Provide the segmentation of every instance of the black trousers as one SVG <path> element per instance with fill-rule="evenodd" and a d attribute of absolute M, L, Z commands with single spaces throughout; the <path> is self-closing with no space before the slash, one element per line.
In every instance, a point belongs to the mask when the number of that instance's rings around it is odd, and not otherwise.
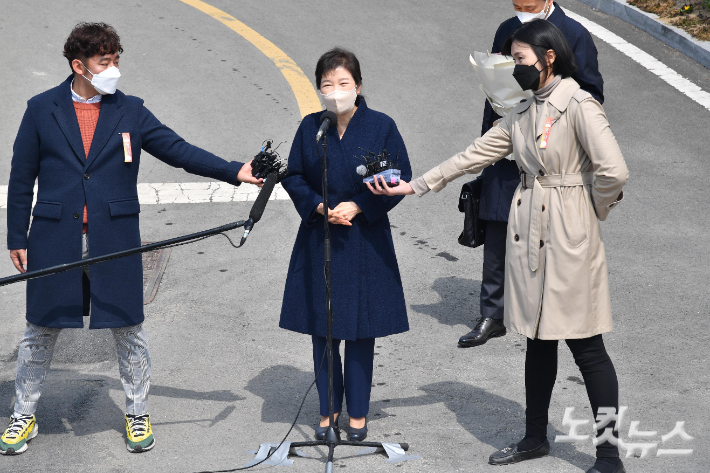
<path fill-rule="evenodd" d="M 558 358 L 558 340 L 550 340 L 528 339 L 525 369 L 526 403 L 526 435 L 543 439 L 547 437 L 548 414 L 552 392 L 556 379 Z M 600 407 L 613 407 L 618 414 L 618 381 L 613 364 L 606 351 L 601 334 L 589 338 L 565 340 L 573 355 L 582 375 L 595 419 Z M 597 445 L 597 457 L 619 457 L 619 451 L 617 446 L 605 441 Z M 611 422 L 605 428 L 614 428 L 616 422 Z M 601 435 L 604 429 L 600 429 L 596 435 Z"/>
<path fill-rule="evenodd" d="M 504 291 L 505 269 L 507 222 L 491 221 L 486 221 L 486 234 L 484 244 L 484 257 L 480 298 L 480 313 L 482 317 L 503 321 L 504 316 Z"/>

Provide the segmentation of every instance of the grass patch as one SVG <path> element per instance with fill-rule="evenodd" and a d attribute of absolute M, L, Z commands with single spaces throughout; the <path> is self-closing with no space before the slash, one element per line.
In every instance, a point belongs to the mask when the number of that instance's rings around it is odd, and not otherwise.
<path fill-rule="evenodd" d="M 673 26 L 679 27 L 687 32 L 695 38 L 704 41 L 710 41 L 710 21 L 707 19 L 702 19 L 688 15 L 683 15 L 685 16 L 673 18 L 670 22 Z"/>
<path fill-rule="evenodd" d="M 668 17 L 675 11 L 680 11 L 676 6 L 675 0 L 627 0 L 627 3 L 632 5 L 644 11 L 658 15 L 660 17 Z"/>
<path fill-rule="evenodd" d="M 705 41 L 710 41 L 710 0 L 689 0 L 685 1 L 669 0 L 627 0 L 627 3 L 647 12 L 652 13 L 657 15 L 671 25 L 682 29 L 698 40 Z M 682 8 L 689 6 L 693 7 L 688 11 L 683 11 Z"/>

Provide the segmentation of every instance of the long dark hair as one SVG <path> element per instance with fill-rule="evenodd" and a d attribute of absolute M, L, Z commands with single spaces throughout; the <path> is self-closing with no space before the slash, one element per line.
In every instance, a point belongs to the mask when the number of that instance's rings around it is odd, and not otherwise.
<path fill-rule="evenodd" d="M 502 53 L 507 56 L 511 56 L 512 42 L 516 42 L 527 44 L 532 48 L 543 67 L 544 72 L 547 68 L 545 57 L 548 50 L 555 51 L 556 58 L 552 65 L 552 73 L 555 75 L 560 75 L 564 78 L 569 77 L 577 70 L 577 66 L 574 60 L 574 54 L 567 40 L 561 31 L 554 25 L 546 20 L 538 19 L 527 23 L 525 23 L 512 32 L 504 44 L 502 49 Z"/>

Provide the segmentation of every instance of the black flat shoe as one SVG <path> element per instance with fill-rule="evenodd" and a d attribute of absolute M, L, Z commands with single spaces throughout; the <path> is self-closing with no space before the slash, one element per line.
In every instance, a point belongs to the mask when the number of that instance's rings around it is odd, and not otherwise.
<path fill-rule="evenodd" d="M 626 473 L 623 463 L 620 463 L 614 471 L 613 469 L 613 473 Z M 585 473 L 602 473 L 597 469 L 593 467 L 586 471 L 588 472 Z"/>
<path fill-rule="evenodd" d="M 460 338 L 458 344 L 459 348 L 465 348 L 478 346 L 486 343 L 491 338 L 501 337 L 506 335 L 507 331 L 502 321 L 481 317 L 472 331 Z"/>
<path fill-rule="evenodd" d="M 364 441 L 367 436 L 368 431 L 367 424 L 367 419 L 363 428 L 358 429 L 351 427 L 348 428 L 348 440 L 353 441 Z"/>
<path fill-rule="evenodd" d="M 512 464 L 531 459 L 538 458 L 548 455 L 550 450 L 550 446 L 549 441 L 545 440 L 541 445 L 531 450 L 520 452 L 517 449 L 517 444 L 512 444 L 509 446 L 496 452 L 489 457 L 489 464 L 494 465 L 501 465 Z"/>
<path fill-rule="evenodd" d="M 325 439 L 325 436 L 329 426 L 322 427 L 318 425 L 315 430 L 315 438 L 320 441 Z M 340 437 L 340 430 L 338 424 L 339 417 L 335 419 L 335 425 L 334 430 L 339 439 Z"/>

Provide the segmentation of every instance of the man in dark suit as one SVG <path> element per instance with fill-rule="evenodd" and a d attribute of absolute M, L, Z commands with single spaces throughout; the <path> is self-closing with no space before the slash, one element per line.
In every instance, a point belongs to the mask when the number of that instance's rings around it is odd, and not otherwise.
<path fill-rule="evenodd" d="M 490 338 L 503 336 L 507 333 L 503 323 L 504 305 L 504 274 L 508 215 L 515 190 L 520 182 L 519 171 L 514 161 L 504 159 L 483 170 L 480 206 L 480 217 L 486 223 L 486 235 L 484 245 L 484 259 L 480 297 L 480 318 L 472 331 L 459 339 L 459 346 L 464 348 L 482 345 Z M 503 45 L 510 34 L 523 23 L 540 18 L 545 19 L 560 29 L 572 47 L 577 70 L 572 76 L 582 88 L 593 95 L 596 100 L 603 104 L 603 80 L 598 70 L 597 51 L 590 34 L 582 25 L 565 15 L 564 11 L 551 0 L 512 0 L 516 15 L 502 23 L 496 32 L 491 53 L 500 53 Z M 481 134 L 486 133 L 501 117 L 494 112 L 490 104 L 486 100 Z"/>
<path fill-rule="evenodd" d="M 240 181 L 261 184 L 251 174 L 251 165 L 226 161 L 188 143 L 156 119 L 139 98 L 125 95 L 117 89 L 119 55 L 122 51 L 119 37 L 113 28 L 103 23 L 81 23 L 71 32 L 63 50 L 73 72 L 62 84 L 30 99 L 15 141 L 8 192 L 7 221 L 10 256 L 19 271 L 34 270 L 140 246 L 137 179 L 142 149 L 169 165 L 182 168 L 191 173 L 238 185 Z M 116 341 L 120 375 L 126 394 L 126 446 L 131 453 L 153 449 L 154 439 L 148 413 L 147 397 L 150 385 L 150 358 L 143 320 L 142 260 L 140 254 L 94 266 L 31 280 L 27 284 L 27 329 L 19 347 L 16 381 L 17 397 L 10 423 L 0 440 L 0 454 L 21 454 L 38 431 L 34 415 L 60 329 L 83 327 L 84 298 L 90 301 L 90 329 L 110 328 Z M 35 180 L 38 186 L 36 206 L 32 207 Z"/>

